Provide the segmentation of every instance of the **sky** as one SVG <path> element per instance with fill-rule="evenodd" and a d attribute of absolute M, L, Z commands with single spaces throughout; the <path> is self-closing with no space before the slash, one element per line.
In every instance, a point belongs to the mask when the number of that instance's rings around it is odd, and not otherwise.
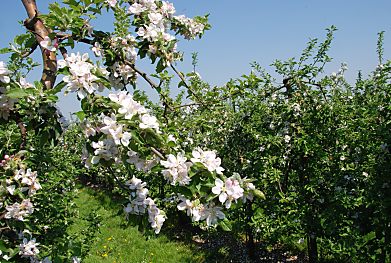
<path fill-rule="evenodd" d="M 324 39 L 326 34 L 325 29 L 334 24 L 338 29 L 329 54 L 334 60 L 326 68 L 326 73 L 337 72 L 342 61 L 348 64 L 347 79 L 353 82 L 359 70 L 363 71 L 364 76 L 370 73 L 378 64 L 376 52 L 377 33 L 385 30 L 384 51 L 386 59 L 391 59 L 391 4 L 391 0 L 331 0 L 327 1 L 313 0 L 244 0 L 240 1 L 228 0 L 172 0 L 176 8 L 178 14 L 184 14 L 191 17 L 197 15 L 210 14 L 211 30 L 206 32 L 203 38 L 192 41 L 182 40 L 177 48 L 185 53 L 185 60 L 179 63 L 177 67 L 184 72 L 191 70 L 191 52 L 198 52 L 198 65 L 197 69 L 203 79 L 211 84 L 220 86 L 233 78 L 237 78 L 250 72 L 250 63 L 256 61 L 271 73 L 272 69 L 269 65 L 276 59 L 286 59 L 292 57 L 298 57 L 310 38 Z M 18 23 L 27 17 L 21 1 L 13 0 L 2 0 L 2 6 L 0 13 L 0 47 L 6 47 L 16 34 L 24 32 L 23 27 Z M 61 96 L 59 105 L 64 113 L 74 112 L 80 109 L 73 93 L 65 98 Z M 110 30 L 112 26 L 112 14 L 100 18 L 94 26 L 101 30 Z M 43 0 L 37 0 L 38 7 L 41 13 L 47 12 L 47 5 L 55 1 Z M 39 72 L 35 72 L 30 78 L 39 80 Z M 85 52 L 86 48 L 76 49 L 72 52 Z M 148 94 L 156 97 L 155 92 L 147 89 Z M 0 60 L 6 60 L 5 55 L 0 55 Z M 139 85 L 145 85 L 140 78 Z M 146 70 L 149 65 L 142 65 Z M 36 59 L 40 61 L 37 51 Z"/>

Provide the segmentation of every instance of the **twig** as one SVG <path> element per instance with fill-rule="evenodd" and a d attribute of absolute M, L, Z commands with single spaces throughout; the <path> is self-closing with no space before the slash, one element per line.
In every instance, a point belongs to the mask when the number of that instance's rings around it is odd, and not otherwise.
<path fill-rule="evenodd" d="M 11 115 L 13 120 L 15 121 L 17 125 L 20 130 L 21 138 L 21 143 L 19 147 L 20 150 L 24 150 L 26 146 L 27 142 L 27 131 L 26 127 L 25 127 L 20 115 L 18 112 L 13 112 L 15 113 Z"/>
<path fill-rule="evenodd" d="M 201 103 L 202 103 L 200 98 L 195 93 L 187 83 L 182 73 L 180 72 L 171 64 L 171 67 L 174 71 L 180 78 L 185 86 L 196 99 Z"/>
<path fill-rule="evenodd" d="M 137 68 L 136 69 L 135 65 L 127 61 L 125 61 L 125 64 L 129 66 L 137 73 L 142 77 L 143 77 L 146 82 L 148 82 L 148 83 L 152 88 L 157 89 L 158 89 L 159 86 L 151 80 L 145 72 L 143 72 Z"/>
<path fill-rule="evenodd" d="M 127 61 L 124 61 L 125 64 L 129 66 L 137 73 L 142 77 L 144 78 L 144 79 L 153 89 L 158 90 L 159 88 L 159 86 L 150 79 L 148 75 L 144 72 L 135 67 L 135 65 Z M 168 98 L 164 95 L 161 93 L 159 93 L 163 98 L 167 107 L 172 111 L 174 111 L 174 108 L 170 105 L 168 103 Z"/>
<path fill-rule="evenodd" d="M 326 102 L 328 101 L 322 85 L 318 83 L 308 81 L 304 81 L 305 84 L 307 84 L 315 86 L 319 88 Z"/>
<path fill-rule="evenodd" d="M 113 176 L 115 180 L 121 188 L 127 191 L 129 191 L 129 188 L 128 188 L 116 177 L 114 172 L 111 167 L 108 167 L 108 169 Z"/>
<path fill-rule="evenodd" d="M 21 56 L 23 58 L 25 58 L 29 56 L 35 51 L 38 46 L 38 42 L 35 42 L 34 44 L 29 51 L 22 53 Z"/>
<path fill-rule="evenodd" d="M 68 55 L 66 48 L 62 47 L 59 48 L 59 49 L 64 59 L 65 59 L 69 56 Z"/>
<path fill-rule="evenodd" d="M 94 43 L 92 39 L 84 38 L 79 38 L 71 34 L 61 33 L 63 32 L 59 32 L 57 33 L 56 34 L 57 39 L 58 38 L 60 42 L 65 41 L 63 40 L 68 39 L 70 38 L 74 40 L 74 41 L 81 42 L 83 43 L 92 45 Z"/>
<path fill-rule="evenodd" d="M 165 158 L 162 153 L 161 153 L 156 149 L 153 147 L 151 147 L 152 152 L 156 154 L 160 159 L 165 159 Z"/>

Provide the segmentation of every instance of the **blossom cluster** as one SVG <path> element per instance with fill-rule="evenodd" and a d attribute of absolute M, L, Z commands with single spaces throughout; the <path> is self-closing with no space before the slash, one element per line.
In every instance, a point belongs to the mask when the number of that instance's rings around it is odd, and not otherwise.
<path fill-rule="evenodd" d="M 161 133 L 159 124 L 156 117 L 150 114 L 148 110 L 138 102 L 133 99 L 132 95 L 125 91 L 119 91 L 119 92 L 109 94 L 109 99 L 118 105 L 116 112 L 117 114 L 112 113 L 108 115 L 101 114 L 98 120 L 94 125 L 89 120 L 85 120 L 82 126 L 84 129 L 84 133 L 87 137 L 94 136 L 99 133 L 104 134 L 98 141 L 93 141 L 91 145 L 93 149 L 93 156 L 87 160 L 87 167 L 91 164 L 97 164 L 102 159 L 107 161 L 112 160 L 116 162 L 121 162 L 121 160 L 118 156 L 120 152 L 119 146 L 128 147 L 132 138 L 131 129 L 134 128 L 123 122 L 129 123 L 133 121 L 138 122 L 138 128 L 143 129 L 152 129 L 157 133 Z M 148 170 L 155 164 L 154 160 L 147 161 L 140 158 L 137 152 L 130 150 L 128 153 L 128 157 L 127 162 L 135 165 L 138 170 Z"/>
<path fill-rule="evenodd" d="M 148 212 L 148 220 L 157 235 L 159 233 L 164 222 L 166 217 L 163 211 L 159 209 L 155 203 L 148 195 L 149 191 L 146 187 L 146 183 L 139 179 L 133 176 L 133 178 L 126 183 L 126 184 L 132 192 L 129 197 L 129 201 L 130 201 L 124 209 L 125 212 L 128 216 L 129 214 L 142 215 L 146 213 L 144 212 Z"/>
<path fill-rule="evenodd" d="M 221 175 L 224 170 L 220 165 L 222 161 L 216 155 L 215 151 L 205 151 L 200 148 L 196 148 L 192 153 L 191 162 L 187 160 L 183 152 L 176 155 L 169 154 L 166 159 L 159 162 L 165 169 L 161 170 L 164 177 L 173 185 L 185 186 L 191 183 L 191 179 L 189 172 L 191 167 L 196 163 L 201 163 L 211 174 L 215 173 Z M 211 189 L 211 194 L 218 196 L 220 203 L 228 209 L 231 207 L 232 202 L 252 200 L 255 187 L 250 180 L 244 178 L 242 179 L 239 174 L 235 173 L 232 177 L 228 178 L 224 181 L 219 178 L 215 178 L 215 184 Z M 222 211 L 223 208 L 217 205 L 213 202 L 202 203 L 201 199 L 206 196 L 200 196 L 196 200 L 191 200 L 182 195 L 178 195 L 180 202 L 176 207 L 181 211 L 186 210 L 187 215 L 191 217 L 194 222 L 205 220 L 208 227 L 216 224 L 219 219 L 224 219 L 225 215 Z"/>
<path fill-rule="evenodd" d="M 253 191 L 255 191 L 255 186 L 248 179 L 244 178 L 242 179 L 238 174 L 234 174 L 232 177 L 228 178 L 224 181 L 219 178 L 215 179 L 215 184 L 210 191 L 217 196 L 223 206 L 225 203 L 225 208 L 230 209 L 232 202 L 236 202 L 241 199 L 244 204 L 248 200 L 253 200 Z M 199 199 L 191 200 L 180 194 L 177 198 L 181 201 L 177 206 L 178 210 L 182 211 L 186 211 L 187 215 L 191 217 L 194 222 L 205 220 L 208 227 L 215 225 L 219 219 L 224 219 L 226 215 L 222 212 L 223 208 L 215 204 L 213 201 L 208 203 L 202 203 Z"/>
<path fill-rule="evenodd" d="M 197 36 L 201 36 L 205 28 L 204 24 L 199 22 L 194 19 L 188 18 L 182 15 L 178 16 L 174 15 L 176 11 L 174 5 L 166 1 L 144 0 L 136 0 L 128 9 L 128 13 L 138 18 L 135 26 L 137 27 L 137 37 L 142 40 L 148 43 L 149 54 L 152 55 L 161 57 L 165 59 L 164 63 L 168 65 L 175 60 L 180 58 L 179 54 L 176 50 L 176 37 L 168 32 L 171 30 L 177 30 L 177 33 L 182 34 L 187 39 L 193 39 Z"/>
<path fill-rule="evenodd" d="M 224 183 L 221 179 L 217 178 L 215 181 L 215 185 L 212 189 L 213 193 L 219 196 L 219 201 L 223 204 L 225 203 L 226 208 L 230 208 L 233 200 L 234 201 L 235 201 L 242 197 L 244 191 L 241 187 L 238 180 L 237 180 L 233 178 L 228 178 Z"/>
<path fill-rule="evenodd" d="M 12 222 L 12 220 L 21 221 L 25 221 L 27 217 L 34 212 L 34 205 L 31 198 L 36 194 L 36 192 L 42 188 L 37 178 L 37 172 L 30 169 L 26 169 L 22 163 L 20 163 L 20 158 L 13 155 L 11 156 L 5 155 L 1 163 L 1 169 L 0 174 L 9 177 L 5 180 L 6 186 L 0 186 L 0 194 L 0 208 L 5 210 L 0 212 L 4 215 L 4 219 L 8 220 L 8 222 Z M 32 261 L 36 260 L 39 252 L 38 244 L 35 239 L 30 238 L 30 239 L 25 238 L 23 234 L 25 232 L 30 232 L 25 230 L 19 235 L 22 242 L 19 246 L 19 254 L 21 257 L 28 258 Z M 8 261 L 11 257 L 9 255 L 0 253 L 3 259 Z M 14 170 L 15 165 L 17 165 L 21 168 L 15 171 Z M 27 196 L 25 199 L 23 193 L 27 192 Z M 18 233 L 17 229 L 11 228 L 16 232 Z M 4 203 L 9 205 L 3 206 Z"/>
<path fill-rule="evenodd" d="M 108 73 L 106 69 L 96 67 L 95 65 L 89 62 L 89 57 L 87 53 L 82 55 L 73 53 L 62 60 L 58 60 L 58 68 L 67 68 L 70 74 L 63 77 L 63 80 L 66 84 L 66 89 L 65 93 L 72 92 L 77 92 L 78 97 L 81 99 L 85 98 L 88 94 L 92 94 L 96 91 L 103 91 L 104 86 L 99 80 L 99 75 L 104 76 L 108 76 Z"/>
<path fill-rule="evenodd" d="M 149 24 L 139 28 L 137 32 L 138 36 L 142 37 L 150 42 L 156 42 L 160 40 L 167 41 L 167 42 L 175 39 L 176 38 L 166 32 L 167 30 L 166 25 L 168 21 L 167 19 L 171 18 L 174 13 L 175 13 L 175 9 L 173 5 L 167 2 L 163 2 L 161 8 L 158 7 L 154 0 L 139 0 L 132 4 L 129 8 L 129 13 L 137 16 L 146 15 Z"/>
<path fill-rule="evenodd" d="M 168 161 L 160 161 L 161 165 L 167 168 L 162 171 L 162 172 L 164 176 L 172 185 L 176 185 L 177 182 L 181 186 L 189 184 L 190 180 L 191 180 L 188 173 L 190 168 L 192 164 L 191 162 L 187 162 L 187 158 L 184 155 L 184 153 L 180 153 L 176 156 L 175 156 L 171 154 L 168 155 L 167 160 Z"/>
<path fill-rule="evenodd" d="M 6 120 L 8 120 L 10 112 L 13 108 L 15 103 L 18 100 L 10 98 L 6 95 L 6 88 L 0 86 L 0 118 L 2 118 Z M 10 78 L 9 76 L 11 72 L 12 71 L 8 70 L 8 69 L 3 61 L 0 61 L 0 84 L 2 83 L 6 84 L 10 83 Z"/>
<path fill-rule="evenodd" d="M 8 71 L 8 69 L 3 61 L 0 61 L 0 83 L 8 83 L 10 82 L 10 78 L 9 76 L 11 72 L 9 69 Z"/>
<path fill-rule="evenodd" d="M 210 172 L 214 172 L 214 171 L 218 174 L 222 174 L 223 170 L 225 169 L 220 166 L 221 164 L 221 159 L 217 156 L 215 151 L 205 151 L 200 148 L 197 148 L 192 151 L 192 156 L 194 157 L 190 160 L 194 163 L 200 163 L 204 165 Z"/>
<path fill-rule="evenodd" d="M 179 15 L 181 16 L 175 16 L 174 18 L 176 22 L 185 27 L 186 30 L 183 33 L 185 38 L 188 39 L 193 39 L 202 34 L 205 28 L 205 25 L 196 21 L 195 19 L 188 18 L 183 15 Z"/>
<path fill-rule="evenodd" d="M 158 158 L 154 158 L 149 160 L 144 159 L 140 157 L 139 153 L 136 152 L 132 150 L 129 150 L 127 153 L 128 157 L 126 160 L 127 163 L 132 164 L 133 164 L 135 168 L 139 171 L 146 172 L 150 171 L 159 161 L 159 159 Z"/>
<path fill-rule="evenodd" d="M 27 258 L 31 257 L 35 257 L 39 252 L 38 245 L 39 245 L 34 238 L 29 240 L 27 238 L 23 238 L 23 242 L 21 243 L 19 247 L 20 251 L 19 254 L 23 257 L 27 257 Z"/>
<path fill-rule="evenodd" d="M 37 190 L 41 189 L 41 186 L 37 179 L 37 172 L 32 172 L 30 168 L 26 170 L 22 168 L 21 170 L 16 171 L 14 177 L 5 181 L 7 181 L 7 186 L 6 188 L 8 193 L 15 196 L 16 190 L 23 192 L 28 191 L 29 197 L 33 196 Z M 21 203 L 16 202 L 11 205 L 6 206 L 5 208 L 7 212 L 5 215 L 5 219 L 15 219 L 23 222 L 25 217 L 33 213 L 34 210 L 33 205 L 30 200 L 30 198 L 22 199 Z"/>
<path fill-rule="evenodd" d="M 225 215 L 222 211 L 222 207 L 216 206 L 213 201 L 208 204 L 202 204 L 198 199 L 193 201 L 192 201 L 181 195 L 180 194 L 179 198 L 181 202 L 177 206 L 178 210 L 182 211 L 186 210 L 187 215 L 192 217 L 193 222 L 205 220 L 208 227 L 215 225 L 219 219 L 224 219 Z"/>

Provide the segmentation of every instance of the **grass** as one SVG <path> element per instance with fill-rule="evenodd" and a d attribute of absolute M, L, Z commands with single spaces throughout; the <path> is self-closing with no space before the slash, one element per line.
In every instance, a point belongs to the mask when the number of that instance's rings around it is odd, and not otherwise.
<path fill-rule="evenodd" d="M 146 239 L 135 225 L 129 224 L 124 217 L 123 206 L 119 204 L 119 200 L 109 193 L 82 186 L 75 201 L 79 209 L 79 216 L 74 218 L 74 224 L 67 230 L 72 234 L 88 236 L 91 230 L 91 243 L 86 242 L 84 249 L 89 248 L 89 252 L 82 262 L 87 263 L 155 263 L 162 262 L 166 263 L 199 262 L 239 262 L 243 263 L 252 262 L 285 262 L 285 258 L 291 258 L 291 262 L 307 262 L 300 257 L 296 260 L 281 251 L 269 252 L 259 246 L 257 248 L 257 260 L 250 260 L 243 242 L 231 233 L 216 231 L 201 231 L 180 220 L 175 223 L 166 221 L 161 233 L 155 238 Z M 92 222 L 99 222 L 98 228 L 90 228 Z"/>
<path fill-rule="evenodd" d="M 115 202 L 115 199 L 102 192 L 87 188 L 80 188 L 78 197 L 75 201 L 79 208 L 79 216 L 75 219 L 75 223 L 70 227 L 69 232 L 82 234 L 87 231 L 89 224 L 88 218 L 94 217 L 100 220 L 99 230 L 95 234 L 87 257 L 83 259 L 83 263 L 91 263 L 108 262 L 112 263 L 147 262 L 204 262 L 203 254 L 197 251 L 191 245 L 180 242 L 170 240 L 167 236 L 161 234 L 157 237 L 148 240 L 138 231 L 137 227 L 127 224 L 122 211 L 122 206 Z"/>

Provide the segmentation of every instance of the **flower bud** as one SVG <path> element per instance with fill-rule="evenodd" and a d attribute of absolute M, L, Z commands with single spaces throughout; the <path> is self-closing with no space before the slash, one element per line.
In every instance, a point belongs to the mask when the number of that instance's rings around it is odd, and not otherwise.
<path fill-rule="evenodd" d="M 262 199 L 266 199 L 265 196 L 265 194 L 261 191 L 257 189 L 255 189 L 254 191 L 253 189 L 253 194 L 257 197 L 261 198 Z"/>

